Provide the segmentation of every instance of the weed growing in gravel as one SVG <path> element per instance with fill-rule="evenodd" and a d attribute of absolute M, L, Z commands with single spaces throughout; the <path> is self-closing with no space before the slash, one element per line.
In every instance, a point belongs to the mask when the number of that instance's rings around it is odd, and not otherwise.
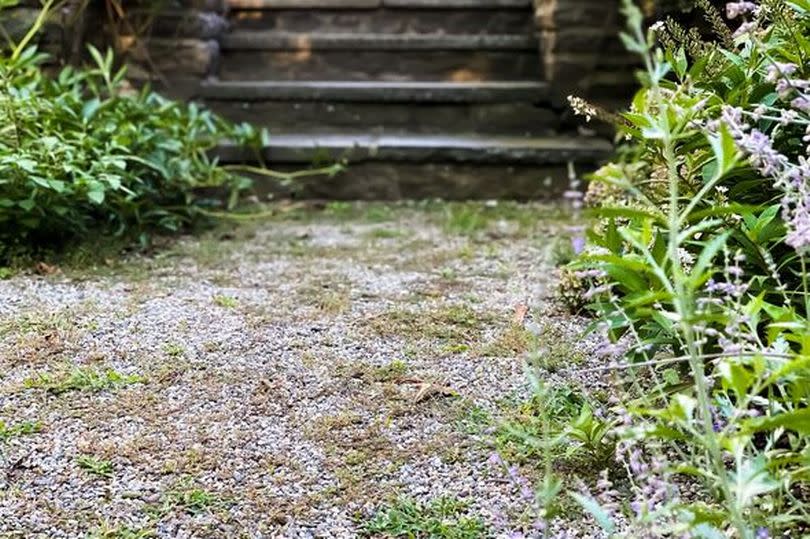
<path fill-rule="evenodd" d="M 201 488 L 192 486 L 191 480 L 186 478 L 177 485 L 174 489 L 167 492 L 163 495 L 159 506 L 149 508 L 149 512 L 160 517 L 174 510 L 181 510 L 191 515 L 195 515 L 212 511 L 218 508 L 224 507 L 228 505 L 229 501 L 216 494 Z"/>
<path fill-rule="evenodd" d="M 32 434 L 41 431 L 41 424 L 36 421 L 26 421 L 14 424 L 8 424 L 4 421 L 0 419 L 0 443 L 20 436 Z"/>
<path fill-rule="evenodd" d="M 163 350 L 165 354 L 172 358 L 178 358 L 184 355 L 186 351 L 185 347 L 175 342 L 171 342 L 164 345 Z"/>
<path fill-rule="evenodd" d="M 556 372 L 562 368 L 566 368 L 583 363 L 585 359 L 583 351 L 571 342 L 571 336 L 567 334 L 559 327 L 553 324 L 546 323 L 541 325 L 537 337 L 531 341 L 529 364 L 537 366 L 550 373 Z"/>
<path fill-rule="evenodd" d="M 147 528 L 136 528 L 120 525 L 112 525 L 108 523 L 103 523 L 88 534 L 87 539 L 145 539 L 158 536 L 154 530 Z"/>
<path fill-rule="evenodd" d="M 328 290 L 323 290 L 319 296 L 317 305 L 319 310 L 325 313 L 335 315 L 347 311 L 351 305 L 351 298 L 348 290 L 342 289 L 326 289 Z"/>
<path fill-rule="evenodd" d="M 98 392 L 138 383 L 143 383 L 147 380 L 139 375 L 128 375 L 122 374 L 112 369 L 101 370 L 91 367 L 74 367 L 70 369 L 56 373 L 39 373 L 23 381 L 24 387 L 31 389 L 41 389 L 57 395 L 71 391 L 79 391 Z"/>
<path fill-rule="evenodd" d="M 77 458 L 77 465 L 82 469 L 94 475 L 105 478 L 113 478 L 113 464 L 109 461 L 100 459 L 92 455 L 82 455 Z"/>
<path fill-rule="evenodd" d="M 238 300 L 231 296 L 218 294 L 213 296 L 212 300 L 217 306 L 229 309 L 237 308 L 238 304 Z"/>
<path fill-rule="evenodd" d="M 407 235 L 406 231 L 400 229 L 386 228 L 374 228 L 366 234 L 368 238 L 375 239 L 392 239 L 399 238 L 403 237 Z"/>
<path fill-rule="evenodd" d="M 448 497 L 442 497 L 425 504 L 410 499 L 402 498 L 382 508 L 369 520 L 363 526 L 364 535 L 371 536 L 422 538 L 471 539 L 487 536 L 487 529 L 481 518 L 467 515 L 468 509 L 467 503 Z"/>
<path fill-rule="evenodd" d="M 483 357 L 513 357 L 524 353 L 528 350 L 535 340 L 534 336 L 520 324 L 512 324 L 491 342 L 481 347 L 479 355 Z"/>
<path fill-rule="evenodd" d="M 477 340 L 484 324 L 492 318 L 477 313 L 467 305 L 452 305 L 426 312 L 409 311 L 397 309 L 388 311 L 372 320 L 370 326 L 382 335 L 400 336 L 415 339 L 425 338 L 441 340 L 453 343 L 467 343 Z"/>
<path fill-rule="evenodd" d="M 93 531 L 88 535 L 88 539 L 145 539 L 157 536 L 156 531 L 149 529 L 137 528 L 133 528 L 125 526 L 119 526 L 111 527 L 108 526 L 104 527 L 100 527 Z"/>
<path fill-rule="evenodd" d="M 515 464 L 534 461 L 550 453 L 562 463 L 578 463 L 603 464 L 612 457 L 615 444 L 609 435 L 611 424 L 599 416 L 598 407 L 582 393 L 566 386 L 548 388 L 542 395 L 538 394 L 509 412 L 497 428 L 494 439 L 497 450 L 504 459 Z"/>
<path fill-rule="evenodd" d="M 408 370 L 408 366 L 407 361 L 396 359 L 389 363 L 375 368 L 372 374 L 372 378 L 376 381 L 383 382 L 388 382 L 395 381 L 405 376 Z"/>
<path fill-rule="evenodd" d="M 0 336 L 4 336 L 14 334 L 42 333 L 57 332 L 67 332 L 76 329 L 75 320 L 68 311 L 56 311 L 41 314 L 37 313 L 28 313 L 18 318 L 0 322 Z"/>
<path fill-rule="evenodd" d="M 455 412 L 456 417 L 455 426 L 458 431 L 465 434 L 476 436 L 481 434 L 491 426 L 493 425 L 493 418 L 491 413 L 487 410 L 467 400 L 460 400 Z"/>

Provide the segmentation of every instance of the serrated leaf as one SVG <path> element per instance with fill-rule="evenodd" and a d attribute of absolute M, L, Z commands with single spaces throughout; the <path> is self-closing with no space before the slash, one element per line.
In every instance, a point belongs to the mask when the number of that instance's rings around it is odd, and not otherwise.
<path fill-rule="evenodd" d="M 731 474 L 732 480 L 731 488 L 736 498 L 737 507 L 742 508 L 749 506 L 758 496 L 775 490 L 780 485 L 770 475 L 767 469 L 764 457 L 759 457 L 752 460 L 745 460 L 738 466 L 736 471 Z"/>

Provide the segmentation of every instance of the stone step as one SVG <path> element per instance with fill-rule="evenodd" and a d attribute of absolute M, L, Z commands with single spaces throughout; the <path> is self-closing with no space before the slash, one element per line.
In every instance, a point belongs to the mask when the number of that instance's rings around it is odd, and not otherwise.
<path fill-rule="evenodd" d="M 368 161 L 432 163 L 461 163 L 543 165 L 560 165 L 570 162 L 593 163 L 610 156 L 612 145 L 604 139 L 560 136 L 538 137 L 464 135 L 355 135 L 322 133 L 318 134 L 294 134 L 271 136 L 269 144 L 262 149 L 262 157 L 269 163 L 310 163 L 317 159 L 347 160 L 349 164 Z M 222 162 L 236 162 L 254 159 L 252 152 L 240 146 L 227 144 L 218 147 L 217 154 Z"/>
<path fill-rule="evenodd" d="M 390 7 L 410 9 L 417 8 L 445 9 L 450 8 L 456 9 L 461 8 L 483 9 L 504 8 L 520 8 L 527 9 L 531 7 L 533 0 L 228 0 L 229 8 L 235 10 L 265 10 L 288 9 L 372 9 L 384 7 Z"/>
<path fill-rule="evenodd" d="M 536 30 L 531 10 L 479 9 L 472 10 L 444 9 L 397 9 L 383 8 L 370 10 L 353 10 L 339 9 L 317 10 L 293 9 L 266 11 L 251 10 L 231 12 L 229 19 L 232 29 L 252 31 L 278 31 L 302 33 L 351 33 L 428 34 L 442 33 L 455 34 L 507 34 L 530 35 Z"/>
<path fill-rule="evenodd" d="M 531 35 L 499 34 L 463 34 L 453 35 L 436 33 L 432 34 L 329 33 L 306 33 L 275 31 L 238 31 L 224 35 L 220 43 L 223 51 L 284 51 L 303 52 L 337 50 L 343 51 L 471 51 L 492 50 L 515 51 L 537 51 L 537 39 Z"/>
<path fill-rule="evenodd" d="M 478 135 L 412 135 L 386 136 L 318 134 L 271 136 L 269 145 L 262 149 L 262 158 L 276 170 L 291 171 L 333 160 L 345 160 L 349 166 L 345 171 L 332 177 L 321 176 L 296 182 L 295 190 L 262 176 L 255 177 L 258 194 L 291 195 L 301 198 L 351 199 L 409 199 L 430 198 L 463 199 L 526 199 L 559 198 L 568 187 L 568 163 L 574 163 L 575 170 L 587 171 L 609 156 L 612 146 L 604 139 L 575 137 L 489 137 Z M 253 163 L 257 157 L 254 153 L 234 145 L 222 145 L 215 152 L 223 163 Z"/>
<path fill-rule="evenodd" d="M 526 102 L 502 103 L 393 103 L 278 101 L 264 101 L 252 102 L 209 100 L 205 102 L 209 108 L 233 121 L 250 123 L 268 128 L 272 134 L 284 134 L 328 132 L 361 134 L 392 135 L 405 133 L 418 134 L 441 134 L 449 131 L 463 133 L 527 135 L 547 135 L 560 129 L 559 114 L 553 110 Z"/>
<path fill-rule="evenodd" d="M 541 103 L 548 101 L 548 87 L 545 83 L 530 81 L 472 82 L 463 83 L 447 82 L 323 81 L 205 81 L 199 88 L 199 97 L 209 100 L 256 101 L 274 100 L 285 101 L 327 101 L 377 103 L 395 102 L 402 103 L 512 103 L 518 102 Z"/>
<path fill-rule="evenodd" d="M 541 61 L 536 50 L 499 51 L 469 50 L 443 51 L 327 50 L 269 51 L 232 51 L 223 51 L 220 66 L 220 78 L 227 80 L 290 80 L 297 81 L 338 80 L 363 81 L 482 81 L 505 80 L 541 80 Z"/>

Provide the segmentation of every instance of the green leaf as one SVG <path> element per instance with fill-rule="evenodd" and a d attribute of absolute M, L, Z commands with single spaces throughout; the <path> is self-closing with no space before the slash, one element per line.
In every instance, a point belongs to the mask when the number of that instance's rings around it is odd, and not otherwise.
<path fill-rule="evenodd" d="M 710 144 L 712 148 L 717 166 L 713 180 L 721 178 L 737 166 L 738 158 L 738 152 L 733 138 L 725 125 L 721 123 L 716 135 L 707 135 Z"/>
<path fill-rule="evenodd" d="M 711 239 L 701 252 L 698 259 L 695 264 L 690 273 L 689 285 L 692 289 L 696 289 L 703 282 L 703 273 L 710 265 L 719 251 L 724 245 L 730 233 L 728 230 Z"/>
<path fill-rule="evenodd" d="M 779 485 L 770 475 L 767 469 L 765 457 L 759 457 L 752 460 L 745 460 L 738 466 L 736 471 L 732 473 L 732 492 L 735 494 L 737 507 L 744 508 L 750 505 L 758 496 L 775 490 Z"/>
<path fill-rule="evenodd" d="M 784 428 L 795 432 L 802 435 L 810 435 L 810 408 L 806 408 L 799 409 L 781 413 L 775 415 L 750 419 L 745 422 L 745 428 L 746 432 L 752 432 L 769 431 L 778 428 Z"/>
<path fill-rule="evenodd" d="M 754 380 L 750 372 L 734 358 L 727 358 L 718 364 L 718 369 L 724 387 L 732 389 L 736 394 L 738 398 L 744 398 L 747 394 Z"/>
<path fill-rule="evenodd" d="M 82 117 L 86 122 L 92 119 L 101 106 L 100 100 L 96 97 L 86 101 L 82 109 Z"/>
<path fill-rule="evenodd" d="M 102 189 L 95 189 L 88 191 L 87 196 L 90 201 L 98 205 L 102 204 L 105 199 L 105 191 Z"/>
<path fill-rule="evenodd" d="M 591 515 L 597 523 L 606 533 L 611 534 L 615 532 L 615 523 L 611 517 L 600 505 L 594 498 L 573 492 L 569 494 L 579 503 L 581 507 Z"/>

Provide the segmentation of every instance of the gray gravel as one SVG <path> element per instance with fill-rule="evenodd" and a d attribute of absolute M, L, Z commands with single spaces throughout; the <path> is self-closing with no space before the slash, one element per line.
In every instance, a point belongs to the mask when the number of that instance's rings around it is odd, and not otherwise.
<path fill-rule="evenodd" d="M 359 523 L 385 502 L 403 494 L 423 501 L 446 495 L 470 501 L 470 512 L 492 524 L 500 513 L 517 514 L 521 503 L 515 488 L 490 468 L 485 438 L 458 427 L 472 406 L 496 413 L 505 398 L 518 398 L 528 392 L 520 353 L 484 358 L 480 350 L 508 331 L 517 305 L 528 301 L 537 317 L 546 311 L 554 279 L 549 253 L 562 225 L 542 220 L 530 225 L 494 220 L 471 236 L 447 232 L 438 213 L 398 208 L 381 224 L 358 215 L 350 219 L 278 219 L 179 241 L 153 257 L 135 257 L 111 268 L 0 280 L 0 418 L 8 427 L 36 421 L 39 431 L 0 439 L 0 537 L 83 537 L 90 533 L 142 531 L 161 537 L 354 537 Z M 55 385 L 75 370 L 138 376 L 135 380 L 113 381 L 101 389 L 44 387 L 43 374 Z M 469 327 L 449 338 L 433 334 L 451 309 L 465 309 Z M 89 455 L 112 466 L 106 477 L 79 465 L 80 457 Z M 525 215 L 549 211 L 526 207 Z"/>

